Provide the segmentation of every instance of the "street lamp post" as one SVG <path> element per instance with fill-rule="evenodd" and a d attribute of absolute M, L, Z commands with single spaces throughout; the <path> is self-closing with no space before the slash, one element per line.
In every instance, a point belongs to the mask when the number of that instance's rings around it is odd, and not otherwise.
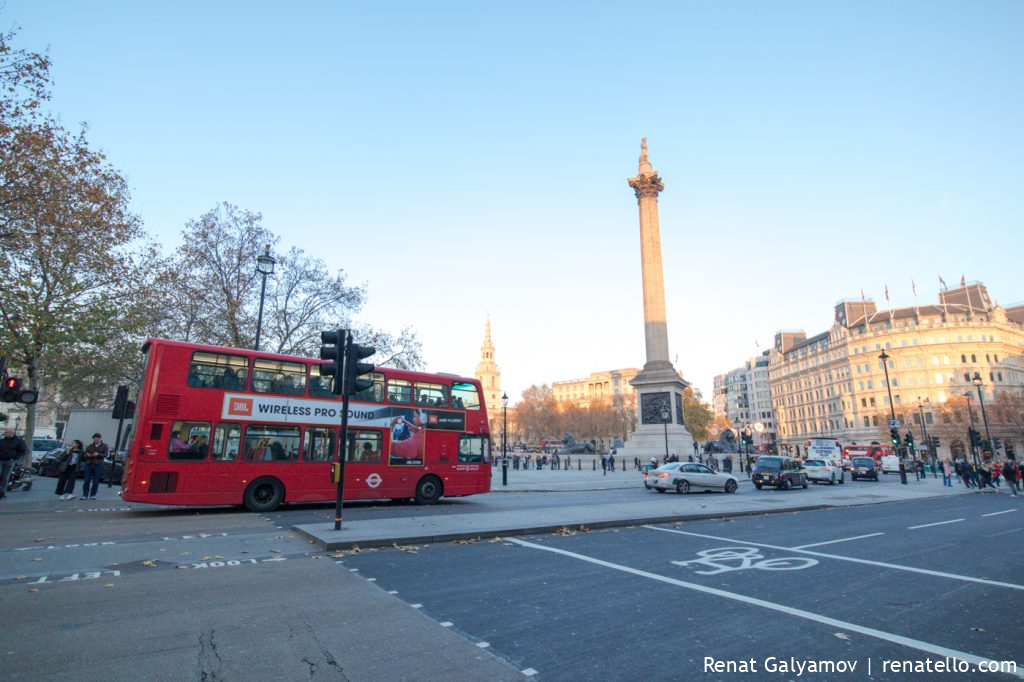
<path fill-rule="evenodd" d="M 970 424 L 969 436 L 968 440 L 973 458 L 976 466 L 979 464 L 977 450 L 971 435 L 974 431 L 974 425 L 973 410 L 971 406 L 973 395 L 969 390 L 963 394 L 968 402 L 968 408 Z"/>
<path fill-rule="evenodd" d="M 883 350 L 879 358 L 882 362 L 885 376 L 885 381 L 889 399 L 891 418 L 891 424 L 896 422 L 894 406 L 888 372 L 888 360 L 890 356 Z M 899 457 L 899 465 L 901 484 L 907 484 L 905 468 L 902 457 Z M 891 425 L 890 431 L 894 428 Z M 898 449 L 896 455 L 899 456 Z M 915 472 L 916 474 L 916 465 Z"/>
<path fill-rule="evenodd" d="M 507 447 L 507 412 L 508 398 L 507 393 L 503 393 L 501 399 L 503 415 L 502 444 L 502 485 L 507 487 L 507 472 L 508 468 Z"/>
<path fill-rule="evenodd" d="M 668 421 L 671 413 L 668 404 L 662 404 L 661 413 L 664 427 L 665 447 L 665 461 L 667 462 L 669 458 L 669 452 L 667 428 Z"/>
<path fill-rule="evenodd" d="M 983 418 L 983 422 L 986 430 L 986 440 L 991 453 L 992 450 L 992 442 L 990 434 L 984 402 L 982 388 L 982 379 L 979 373 L 975 372 L 972 382 L 976 388 L 978 393 Z"/>
<path fill-rule="evenodd" d="M 266 283 L 267 276 L 273 274 L 276 261 L 270 254 L 270 244 L 266 244 L 264 253 L 257 257 L 257 265 L 256 269 L 258 274 L 262 275 L 261 291 L 258 316 L 255 344 L 254 350 L 258 351 L 260 346 L 261 332 L 263 317 Z"/>

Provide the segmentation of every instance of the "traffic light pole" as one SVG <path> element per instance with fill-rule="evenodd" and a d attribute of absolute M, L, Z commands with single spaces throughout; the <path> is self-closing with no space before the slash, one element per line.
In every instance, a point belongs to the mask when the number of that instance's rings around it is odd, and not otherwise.
<path fill-rule="evenodd" d="M 970 421 L 969 436 L 968 440 L 970 444 L 973 459 L 976 466 L 979 464 L 977 450 L 977 448 L 973 434 L 976 430 L 974 428 L 975 424 L 973 416 L 973 411 L 970 404 L 969 398 L 967 403 Z"/>
<path fill-rule="evenodd" d="M 885 376 L 886 386 L 888 394 L 891 415 L 890 428 L 890 433 L 893 444 L 896 448 L 896 454 L 899 460 L 899 468 L 901 484 L 907 484 L 907 478 L 903 459 L 900 455 L 898 430 L 892 425 L 896 423 L 896 418 L 888 372 L 888 360 L 890 356 L 883 350 L 879 358 L 882 362 Z"/>
<path fill-rule="evenodd" d="M 352 341 L 351 333 L 345 329 L 343 339 L 339 339 L 338 346 L 338 374 L 335 381 L 342 382 L 342 408 L 339 453 L 339 458 L 337 467 L 338 479 L 337 486 L 334 530 L 341 530 L 343 518 L 343 503 L 345 472 L 345 465 L 347 457 L 348 433 L 348 419 L 350 398 L 346 379 L 348 359 L 349 353 L 348 349 Z"/>

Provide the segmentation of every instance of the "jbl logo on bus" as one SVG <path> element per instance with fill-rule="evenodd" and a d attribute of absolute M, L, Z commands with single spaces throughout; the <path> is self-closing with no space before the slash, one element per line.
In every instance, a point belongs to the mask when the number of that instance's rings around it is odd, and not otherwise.
<path fill-rule="evenodd" d="M 246 398 L 230 398 L 228 406 L 228 416 L 252 416 L 253 410 L 253 400 Z"/>

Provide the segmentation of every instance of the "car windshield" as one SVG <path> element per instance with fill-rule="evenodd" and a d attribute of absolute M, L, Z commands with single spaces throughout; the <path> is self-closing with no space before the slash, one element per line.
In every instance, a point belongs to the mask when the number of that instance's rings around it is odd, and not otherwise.
<path fill-rule="evenodd" d="M 828 466 L 824 460 L 808 460 L 804 463 L 806 467 L 807 466 L 820 466 L 818 467 Z"/>
<path fill-rule="evenodd" d="M 656 470 L 661 471 L 671 471 L 676 469 L 680 467 L 680 463 L 670 463 L 661 466 Z"/>
<path fill-rule="evenodd" d="M 756 463 L 756 469 L 776 470 L 780 469 L 783 461 L 780 457 L 763 456 L 758 459 Z"/>
<path fill-rule="evenodd" d="M 49 452 L 61 447 L 61 442 L 57 440 L 47 439 L 33 439 L 33 451 Z"/>
<path fill-rule="evenodd" d="M 874 466 L 874 460 L 869 457 L 855 457 L 852 461 L 855 466 Z"/>

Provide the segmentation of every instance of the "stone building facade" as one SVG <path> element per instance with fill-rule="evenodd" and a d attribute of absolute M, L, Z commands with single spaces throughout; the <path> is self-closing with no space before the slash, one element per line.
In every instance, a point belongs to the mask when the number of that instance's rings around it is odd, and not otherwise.
<path fill-rule="evenodd" d="M 714 388 L 712 404 L 716 416 L 724 416 L 740 431 L 750 428 L 755 444 L 769 444 L 777 442 L 776 421 L 772 405 L 769 378 L 770 350 L 747 360 L 744 365 L 714 377 Z M 760 430 L 753 428 L 760 423 Z"/>

